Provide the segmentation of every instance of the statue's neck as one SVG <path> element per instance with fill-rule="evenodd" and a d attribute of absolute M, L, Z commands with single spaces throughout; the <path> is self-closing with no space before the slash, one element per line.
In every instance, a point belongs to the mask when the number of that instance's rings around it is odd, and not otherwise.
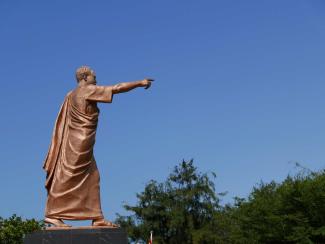
<path fill-rule="evenodd" d="M 78 87 L 82 87 L 90 85 L 96 85 L 96 83 L 89 83 L 83 80 L 78 83 Z"/>

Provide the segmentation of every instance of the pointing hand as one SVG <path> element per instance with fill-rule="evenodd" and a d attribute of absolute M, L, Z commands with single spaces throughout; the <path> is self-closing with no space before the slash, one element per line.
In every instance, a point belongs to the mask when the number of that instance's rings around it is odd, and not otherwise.
<path fill-rule="evenodd" d="M 151 86 L 151 84 L 154 80 L 155 79 L 147 78 L 143 80 L 142 81 L 142 86 L 146 87 L 144 88 L 147 89 Z"/>

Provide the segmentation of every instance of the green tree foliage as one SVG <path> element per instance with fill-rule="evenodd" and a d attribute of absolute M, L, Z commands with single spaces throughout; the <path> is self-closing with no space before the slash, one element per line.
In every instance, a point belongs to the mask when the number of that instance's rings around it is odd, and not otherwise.
<path fill-rule="evenodd" d="M 175 167 L 173 171 L 164 183 L 159 183 L 153 180 L 148 183 L 142 193 L 137 194 L 138 202 L 136 206 L 125 205 L 126 209 L 133 212 L 133 216 L 119 217 L 117 222 L 128 230 L 129 236 L 133 241 L 138 240 L 148 240 L 151 229 L 154 233 L 156 243 L 213 243 L 219 239 L 219 234 L 217 230 L 210 227 L 215 218 L 215 213 L 218 213 L 219 205 L 219 200 L 215 192 L 214 184 L 209 178 L 207 174 L 198 173 L 192 161 L 187 162 L 183 161 L 180 165 Z M 213 179 L 216 176 L 212 174 Z"/>
<path fill-rule="evenodd" d="M 41 221 L 37 221 L 34 219 L 28 219 L 24 220 L 20 217 L 14 215 L 8 219 L 4 219 L 0 217 L 0 243 L 3 244 L 19 244 L 23 242 L 23 238 L 25 234 L 30 233 L 34 231 L 42 229 L 44 227 L 44 223 Z"/>
<path fill-rule="evenodd" d="M 243 243 L 247 242 L 254 243 L 325 243 L 325 173 L 324 171 L 316 173 L 300 173 L 293 177 L 287 177 L 285 181 L 280 184 L 273 182 L 267 184 L 263 183 L 254 188 L 248 199 L 239 199 L 227 214 L 229 218 L 233 219 L 238 228 L 232 231 L 232 238 Z"/>
<path fill-rule="evenodd" d="M 190 162 L 183 162 L 174 169 L 165 182 L 161 183 L 150 181 L 145 187 L 144 191 L 137 195 L 138 203 L 134 206 L 126 205 L 125 208 L 134 214 L 130 216 L 118 216 L 118 222 L 127 229 L 130 237 L 133 241 L 148 240 L 150 231 L 153 230 L 155 243 L 232 243 L 237 244 L 270 243 L 325 243 L 325 171 L 316 172 L 318 173 L 302 171 L 294 176 L 289 176 L 281 183 L 271 182 L 258 184 L 252 191 L 246 199 L 236 197 L 234 203 L 220 206 L 219 201 L 219 195 L 215 193 L 214 184 L 207 174 L 198 173 L 191 160 Z M 212 173 L 212 179 L 216 176 Z"/>

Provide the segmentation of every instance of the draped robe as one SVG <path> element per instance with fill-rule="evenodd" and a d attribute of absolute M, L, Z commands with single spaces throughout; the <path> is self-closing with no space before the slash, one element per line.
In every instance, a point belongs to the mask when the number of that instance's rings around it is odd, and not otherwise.
<path fill-rule="evenodd" d="M 48 193 L 45 213 L 45 217 L 60 219 L 78 220 L 97 219 L 103 218 L 100 201 L 100 197 L 99 174 L 93 152 L 95 141 L 96 131 L 98 120 L 99 110 L 97 106 L 97 102 L 104 102 L 108 103 L 112 102 L 112 86 L 106 86 L 88 85 L 86 86 L 80 86 L 68 93 L 62 105 L 55 124 L 50 147 L 43 167 L 47 173 L 45 186 Z"/>

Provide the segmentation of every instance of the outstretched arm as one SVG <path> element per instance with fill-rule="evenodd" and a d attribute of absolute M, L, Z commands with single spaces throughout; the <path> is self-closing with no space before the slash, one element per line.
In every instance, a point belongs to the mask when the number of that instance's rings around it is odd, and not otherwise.
<path fill-rule="evenodd" d="M 143 79 L 145 80 L 130 82 L 125 82 L 119 83 L 113 86 L 112 89 L 112 93 L 115 94 L 127 92 L 138 87 L 145 87 L 145 89 L 148 89 L 151 85 L 151 81 L 152 83 L 153 79 Z"/>

